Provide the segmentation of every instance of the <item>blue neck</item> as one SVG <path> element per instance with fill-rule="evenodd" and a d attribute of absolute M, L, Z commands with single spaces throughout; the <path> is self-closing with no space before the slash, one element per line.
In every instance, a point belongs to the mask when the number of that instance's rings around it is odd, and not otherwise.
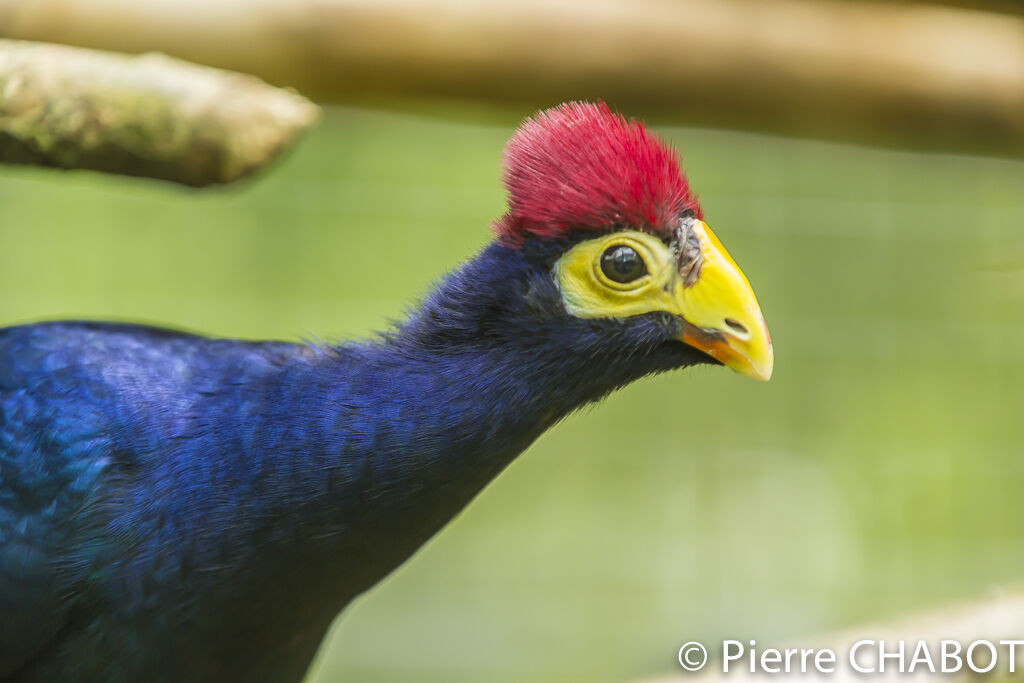
<path fill-rule="evenodd" d="M 665 359 L 651 359 L 623 353 L 622 340 L 608 339 L 607 331 L 594 324 L 547 312 L 561 303 L 544 259 L 530 258 L 518 251 L 493 244 L 438 286 L 406 324 L 379 343 L 342 347 L 300 370 L 294 377 L 294 392 L 315 383 L 318 409 L 311 414 L 308 436 L 318 442 L 323 464 L 309 471 L 325 478 L 324 489 L 343 494 L 324 498 L 324 520 L 342 520 L 348 529 L 396 533 L 419 545 L 433 534 L 544 431 L 573 410 L 642 375 L 661 369 Z"/>
<path fill-rule="evenodd" d="M 620 330 L 628 339 L 610 334 L 606 323 L 573 319 L 565 314 L 550 274 L 549 260 L 492 244 L 443 282 L 401 328 L 380 342 L 339 347 L 292 369 L 277 389 L 292 442 L 280 444 L 273 458 L 301 462 L 301 471 L 276 492 L 279 503 L 295 509 L 293 535 L 320 539 L 317 552 L 330 563 L 340 556 L 357 561 L 350 587 L 357 592 L 378 580 L 439 530 L 491 480 L 546 429 L 572 411 L 645 374 L 679 365 L 679 358 L 622 351 L 635 343 L 636 330 Z M 295 408 L 305 420 L 295 425 Z"/>

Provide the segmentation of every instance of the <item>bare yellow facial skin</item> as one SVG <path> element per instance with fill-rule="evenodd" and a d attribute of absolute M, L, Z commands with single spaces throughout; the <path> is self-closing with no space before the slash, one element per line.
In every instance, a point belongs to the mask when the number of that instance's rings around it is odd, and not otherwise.
<path fill-rule="evenodd" d="M 561 257 L 553 269 L 567 310 L 572 315 L 583 318 L 621 318 L 659 311 L 679 316 L 685 322 L 679 340 L 704 352 L 739 373 L 765 382 L 771 377 L 774 359 L 770 337 L 755 296 L 746 278 L 710 229 L 701 221 L 692 221 L 691 228 L 700 251 L 698 267 L 681 273 L 676 254 L 658 238 L 643 232 L 629 230 L 606 235 L 578 244 Z M 630 282 L 620 283 L 608 278 L 601 267 L 602 254 L 620 245 L 632 248 L 644 261 L 648 273 Z"/>

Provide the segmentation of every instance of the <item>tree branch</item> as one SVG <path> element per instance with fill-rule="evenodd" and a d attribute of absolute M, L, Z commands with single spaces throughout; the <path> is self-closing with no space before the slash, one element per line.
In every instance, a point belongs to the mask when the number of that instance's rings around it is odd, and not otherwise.
<path fill-rule="evenodd" d="M 200 63 L 256 74 L 272 83 L 292 85 L 309 96 L 337 102 L 387 104 L 400 99 L 450 97 L 512 102 L 523 111 L 575 98 L 604 98 L 627 113 L 665 122 L 748 129 L 928 148 L 1024 154 L 1024 17 L 925 4 L 792 0 L 601 0 L 579 3 L 515 0 L 476 3 L 459 0 L 390 0 L 381 3 L 356 0 L 228 0 L 182 5 L 181 0 L 0 0 L 0 36 L 45 40 L 130 52 L 158 50 Z"/>
<path fill-rule="evenodd" d="M 89 169 L 125 175 L 159 178 L 197 187 L 232 182 L 266 166 L 294 142 L 298 135 L 318 119 L 320 109 L 297 94 L 269 86 L 255 77 L 196 65 L 160 55 L 124 56 L 68 47 L 0 39 L 0 162 L 40 165 L 68 169 Z"/>

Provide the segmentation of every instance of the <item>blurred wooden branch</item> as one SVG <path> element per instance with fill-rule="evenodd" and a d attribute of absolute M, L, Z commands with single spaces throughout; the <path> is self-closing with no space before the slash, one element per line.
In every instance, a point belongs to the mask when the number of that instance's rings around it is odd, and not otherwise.
<path fill-rule="evenodd" d="M 128 175 L 158 178 L 193 186 L 204 186 L 232 182 L 267 165 L 319 117 L 319 109 L 302 96 L 267 85 L 255 77 L 195 65 L 159 55 L 124 56 L 54 45 L 0 40 L 0 162 L 41 165 L 69 169 L 89 169 Z"/>
<path fill-rule="evenodd" d="M 573 98 L 603 97 L 625 111 L 679 123 L 740 128 L 945 149 L 965 149 L 1006 154 L 1024 154 L 1024 17 L 918 3 L 818 2 L 795 0 L 597 0 L 590 2 L 527 0 L 476 3 L 463 0 L 228 0 L 183 3 L 173 0 L 0 0 L 0 35 L 135 52 L 158 50 L 195 61 L 255 74 L 325 100 L 350 102 L 385 101 L 408 97 L 473 97 L 534 107 Z"/>
<path fill-rule="evenodd" d="M 941 640 L 952 640 L 961 644 L 965 650 L 974 640 L 987 640 L 997 645 L 1001 639 L 1020 641 L 1024 636 L 1024 592 L 1017 591 L 1012 593 L 881 623 L 867 625 L 841 633 L 780 644 L 758 642 L 758 648 L 830 648 L 838 655 L 835 673 L 828 674 L 813 672 L 792 674 L 803 680 L 837 681 L 853 683 L 866 680 L 865 674 L 855 672 L 848 664 L 848 654 L 853 644 L 863 639 L 886 642 L 886 652 L 893 652 L 901 639 L 906 645 L 906 662 L 910 663 L 919 639 L 927 642 L 931 653 L 941 653 Z M 719 648 L 706 643 L 712 657 L 709 663 L 699 674 L 685 672 L 649 680 L 643 683 L 672 683 L 747 680 L 760 680 L 779 677 L 762 673 L 752 674 L 743 667 L 749 667 L 749 660 L 740 661 L 723 674 Z M 1010 660 L 1007 648 L 1003 647 L 993 672 L 984 678 L 995 682 L 1008 674 L 1007 667 Z M 866 676 L 872 680 L 893 681 L 905 680 L 909 674 L 899 674 L 897 661 L 889 660 L 886 673 Z M 982 677 L 964 667 L 958 674 L 941 674 L 941 679 L 956 683 L 977 680 Z M 877 665 L 868 646 L 865 656 L 857 658 L 862 666 Z M 1021 646 L 1016 647 L 1017 681 L 1024 656 Z M 978 656 L 977 664 L 984 667 L 986 653 L 983 649 Z M 928 673 L 923 664 L 918 664 L 918 672 Z M 935 661 L 935 667 L 941 667 L 942 661 Z M 909 677 L 921 680 L 920 674 Z"/>
<path fill-rule="evenodd" d="M 995 12 L 1001 12 L 1018 15 L 1024 15 L 1024 5 L 1018 0 L 886 0 L 890 2 L 894 2 L 943 5 Z"/>

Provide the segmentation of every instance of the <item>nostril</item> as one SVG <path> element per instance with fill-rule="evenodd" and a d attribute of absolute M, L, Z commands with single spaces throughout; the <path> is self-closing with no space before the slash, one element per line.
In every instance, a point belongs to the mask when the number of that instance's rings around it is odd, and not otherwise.
<path fill-rule="evenodd" d="M 724 323 L 732 332 L 740 336 L 746 337 L 750 335 L 748 328 L 737 320 L 730 318 L 725 318 Z"/>

